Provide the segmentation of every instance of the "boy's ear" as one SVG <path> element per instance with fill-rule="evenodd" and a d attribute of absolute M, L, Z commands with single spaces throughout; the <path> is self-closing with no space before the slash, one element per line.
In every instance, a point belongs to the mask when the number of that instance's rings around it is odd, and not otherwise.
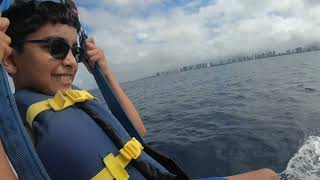
<path fill-rule="evenodd" d="M 3 60 L 3 63 L 4 67 L 10 76 L 14 75 L 17 71 L 17 66 L 16 61 L 14 57 L 14 52 L 10 54 L 7 58 Z M 14 49 L 13 51 L 15 51 Z"/>

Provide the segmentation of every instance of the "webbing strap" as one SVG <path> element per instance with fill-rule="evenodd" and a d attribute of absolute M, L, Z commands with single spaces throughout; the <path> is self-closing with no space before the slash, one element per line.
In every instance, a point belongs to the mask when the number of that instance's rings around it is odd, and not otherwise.
<path fill-rule="evenodd" d="M 93 96 L 88 92 L 84 90 L 75 90 L 69 89 L 71 90 L 67 90 L 63 93 L 60 91 L 57 92 L 55 96 L 51 99 L 49 99 L 33 104 L 28 108 L 26 118 L 31 128 L 35 117 L 40 113 L 46 110 L 52 109 L 52 110 L 56 111 L 60 111 L 78 102 L 85 102 L 85 101 L 94 99 L 94 96 Z"/>
<path fill-rule="evenodd" d="M 28 180 L 48 180 L 50 179 L 47 173 L 38 157 L 28 136 L 23 125 L 13 97 L 11 92 L 6 73 L 1 64 L 0 67 L 0 109 L 1 107 L 0 116 L 0 137 L 6 153 L 18 175 L 19 179 Z"/>
<path fill-rule="evenodd" d="M 122 149 L 120 149 L 119 153 L 116 157 L 111 153 L 106 156 L 103 160 L 103 161 L 106 166 L 106 167 L 101 170 L 97 175 L 92 178 L 92 180 L 114 180 L 112 179 L 121 180 L 125 180 L 129 179 L 129 176 L 125 169 L 125 167 L 129 164 L 132 159 L 136 159 L 140 156 L 143 149 L 143 147 L 140 142 L 133 137 L 131 140 L 126 143 Z"/>
<path fill-rule="evenodd" d="M 10 0 L 3 0 L 1 3 L 0 8 L 0 12 L 2 12 L 7 9 L 8 9 L 8 8 L 10 5 Z"/>
<path fill-rule="evenodd" d="M 143 139 L 127 114 L 124 110 L 119 101 L 117 97 L 113 91 L 110 84 L 107 80 L 104 75 L 100 69 L 99 65 L 96 63 L 92 71 L 95 79 L 104 98 L 106 102 L 112 113 L 118 120 L 130 135 L 131 137 L 135 137 L 142 143 L 143 143 Z"/>
<path fill-rule="evenodd" d="M 118 98 L 114 92 L 113 91 L 109 82 L 106 78 L 102 71 L 97 63 L 96 64 L 95 62 L 94 67 L 89 66 L 99 88 L 103 96 L 105 101 L 110 109 L 112 113 L 126 130 L 131 137 L 135 137 L 136 138 L 142 143 L 144 143 L 142 138 L 140 134 L 132 122 L 130 118 L 124 110 L 124 109 L 119 102 Z M 89 37 L 86 35 L 85 31 L 81 30 L 79 36 L 80 47 L 85 47 L 85 39 Z M 82 61 L 86 61 L 87 58 L 85 54 L 81 54 L 79 58 Z"/>

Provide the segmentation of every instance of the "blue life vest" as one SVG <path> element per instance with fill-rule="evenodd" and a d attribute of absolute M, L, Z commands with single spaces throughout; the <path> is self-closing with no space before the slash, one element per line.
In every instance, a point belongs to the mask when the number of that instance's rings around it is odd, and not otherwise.
<path fill-rule="evenodd" d="M 26 113 L 30 105 L 46 100 L 53 97 L 27 90 L 19 90 L 14 95 L 18 109 L 26 127 L 30 129 L 31 135 L 34 140 L 34 146 L 37 153 L 51 178 L 54 179 L 75 179 L 79 180 L 84 179 L 86 180 L 94 177 L 106 166 L 102 159 L 111 153 L 115 155 L 119 154 L 119 148 L 114 142 L 93 119 L 90 114 L 83 109 L 88 109 L 92 113 L 100 117 L 105 122 L 111 125 L 116 135 L 124 142 L 128 142 L 131 138 L 122 126 L 109 110 L 107 106 L 103 105 L 96 100 L 87 101 L 82 103 L 78 103 L 60 111 L 56 112 L 50 109 L 42 112 L 36 116 L 31 129 L 26 119 Z M 156 179 L 171 179 L 176 176 L 170 173 L 166 168 L 143 151 L 137 161 L 145 162 L 151 166 L 159 175 L 151 176 Z M 132 161 L 125 168 L 131 179 L 143 180 L 144 179 L 150 179 L 135 166 L 136 159 Z"/>

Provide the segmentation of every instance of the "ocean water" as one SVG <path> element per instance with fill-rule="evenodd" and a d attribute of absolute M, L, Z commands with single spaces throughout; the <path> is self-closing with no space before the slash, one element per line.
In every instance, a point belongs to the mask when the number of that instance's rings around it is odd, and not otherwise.
<path fill-rule="evenodd" d="M 122 84 L 125 90 L 138 109 L 148 131 L 145 141 L 152 146 L 175 159 L 193 178 L 215 176 L 223 176 L 232 175 L 261 168 L 270 168 L 279 173 L 281 179 L 300 180 L 307 180 L 320 179 L 320 52 L 313 52 L 309 53 L 289 55 L 207 68 L 130 82 Z"/>

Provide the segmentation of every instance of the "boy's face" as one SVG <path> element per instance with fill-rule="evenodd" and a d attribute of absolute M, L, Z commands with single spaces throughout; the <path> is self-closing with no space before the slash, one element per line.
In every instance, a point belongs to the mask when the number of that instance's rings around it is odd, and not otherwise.
<path fill-rule="evenodd" d="M 15 83 L 16 89 L 21 89 L 28 88 L 49 95 L 54 95 L 59 90 L 71 89 L 72 85 L 78 66 L 75 58 L 70 49 L 65 59 L 55 59 L 50 53 L 47 45 L 32 43 L 25 43 L 23 52 L 21 53 L 14 51 L 12 56 L 13 68 L 7 68 L 7 70 L 12 77 Z M 40 40 L 47 39 L 51 37 L 57 37 L 64 38 L 70 47 L 76 43 L 77 43 L 77 33 L 76 29 L 68 25 L 58 24 L 47 24 L 37 31 L 27 36 L 26 40 Z"/>

